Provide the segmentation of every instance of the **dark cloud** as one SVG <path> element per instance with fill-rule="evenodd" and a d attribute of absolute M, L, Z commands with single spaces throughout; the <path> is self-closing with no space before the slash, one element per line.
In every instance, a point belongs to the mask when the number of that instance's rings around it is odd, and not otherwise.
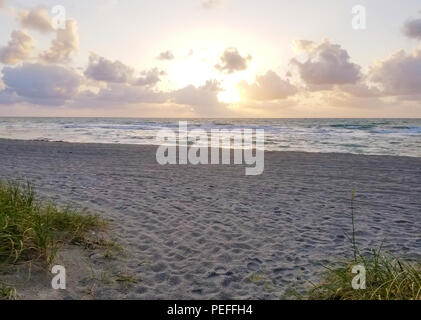
<path fill-rule="evenodd" d="M 40 59 L 48 63 L 65 63 L 70 61 L 72 55 L 78 51 L 79 47 L 79 41 L 78 26 L 76 21 L 72 19 L 66 20 L 66 25 L 65 29 L 58 29 L 56 32 L 56 38 L 52 42 L 50 48 L 44 52 L 40 54 Z"/>
<path fill-rule="evenodd" d="M 234 72 L 246 70 L 248 67 L 248 61 L 251 60 L 251 56 L 244 57 L 240 55 L 240 54 L 236 48 L 227 48 L 221 56 L 220 61 L 215 67 L 217 69 L 222 72 L 229 74 Z"/>
<path fill-rule="evenodd" d="M 274 100 L 284 99 L 295 94 L 297 91 L 296 87 L 287 80 L 281 79 L 274 71 L 269 71 L 264 75 L 256 77 L 256 82 L 252 84 L 248 84 L 246 81 L 241 82 L 238 86 L 241 96 L 249 99 L 265 101 Z"/>
<path fill-rule="evenodd" d="M 26 63 L 17 67 L 5 67 L 3 70 L 3 81 L 6 88 L 0 92 L 0 99 L 1 103 L 10 103 L 10 101 L 21 102 L 25 102 L 33 104 L 46 105 L 63 105 L 66 101 L 75 97 L 82 82 L 82 77 L 70 70 L 60 66 L 37 64 L 32 64 Z"/>
<path fill-rule="evenodd" d="M 31 54 L 35 48 L 35 41 L 26 32 L 18 30 L 14 30 L 11 35 L 11 39 L 5 47 L 0 47 L 0 62 L 4 64 L 16 64 L 29 58 Z"/>
<path fill-rule="evenodd" d="M 403 31 L 404 33 L 407 37 L 421 40 L 421 18 L 417 19 L 410 19 L 405 22 Z"/>
<path fill-rule="evenodd" d="M 161 52 L 157 58 L 157 59 L 162 60 L 173 60 L 175 58 L 173 54 L 170 50 L 162 52 Z"/>
<path fill-rule="evenodd" d="M 342 49 L 340 45 L 336 44 L 333 44 L 326 40 L 322 44 L 318 45 L 312 42 L 304 40 L 296 42 L 296 46 L 307 54 L 307 59 L 305 62 L 301 62 L 296 59 L 292 59 L 292 63 L 298 67 L 299 74 L 304 82 L 309 85 L 318 86 L 325 86 L 339 84 L 356 83 L 361 77 L 360 71 L 361 67 L 350 61 L 350 57 L 346 50 Z"/>
<path fill-rule="evenodd" d="M 133 77 L 134 71 L 132 68 L 126 65 L 119 61 L 112 61 L 100 56 L 93 54 L 89 58 L 89 64 L 84 74 L 89 78 L 99 81 L 121 83 L 126 83 L 131 81 Z"/>
<path fill-rule="evenodd" d="M 18 20 L 22 26 L 29 29 L 33 29 L 45 33 L 55 31 L 52 27 L 51 18 L 46 8 L 38 7 L 39 8 L 34 8 L 30 10 L 24 10 L 20 12 L 17 17 Z"/>

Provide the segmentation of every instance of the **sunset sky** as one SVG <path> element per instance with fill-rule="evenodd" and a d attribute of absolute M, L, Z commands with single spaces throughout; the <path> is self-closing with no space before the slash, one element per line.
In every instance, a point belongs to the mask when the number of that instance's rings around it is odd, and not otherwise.
<path fill-rule="evenodd" d="M 276 0 L 105 0 L 71 1 L 0 0 L 0 116 L 102 116 L 125 117 L 406 117 L 421 117 L 421 2 L 417 0 L 317 1 L 303 0 L 288 1 Z M 353 16 L 352 9 L 356 4 L 366 7 L 366 30 L 355 30 L 352 26 Z M 58 30 L 52 27 L 52 7 L 62 5 L 66 14 L 66 28 Z"/>

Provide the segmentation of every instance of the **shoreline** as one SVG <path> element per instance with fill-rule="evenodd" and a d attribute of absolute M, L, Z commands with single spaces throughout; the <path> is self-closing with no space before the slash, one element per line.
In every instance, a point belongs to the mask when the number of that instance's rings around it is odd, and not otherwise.
<path fill-rule="evenodd" d="M 138 147 L 152 147 L 156 148 L 160 146 L 156 144 L 129 144 L 125 143 L 89 142 L 72 142 L 55 140 L 31 139 L 0 138 L 0 141 L 22 142 L 50 143 L 55 144 L 83 145 L 88 145 L 96 146 L 94 145 L 105 146 L 115 146 Z M 373 157 L 385 157 L 408 158 L 421 159 L 421 157 L 416 156 L 400 155 L 376 154 L 353 153 L 349 152 L 333 152 L 305 151 L 283 150 L 264 150 L 264 154 L 271 153 L 300 153 L 309 154 L 344 155 L 362 156 Z M 235 148 L 230 148 L 231 150 L 235 150 Z"/>
<path fill-rule="evenodd" d="M 126 289 L 103 292 L 104 299 L 283 299 L 289 288 L 301 289 L 320 279 L 323 264 L 343 258 L 343 252 L 350 252 L 350 245 L 344 234 L 350 232 L 349 209 L 352 188 L 356 190 L 356 217 L 358 246 L 362 248 L 378 247 L 385 239 L 385 250 L 412 257 L 421 257 L 421 240 L 415 236 L 421 232 L 421 202 L 421 158 L 408 157 L 323 153 L 265 151 L 265 170 L 261 176 L 244 176 L 244 165 L 158 165 L 155 158 L 156 146 L 111 144 L 89 144 L 0 139 L 0 179 L 30 180 L 41 196 L 57 203 L 100 214 L 104 219 L 114 219 L 116 238 L 130 254 L 124 262 L 116 260 L 113 265 L 122 272 L 138 276 L 142 281 Z M 260 284 L 252 280 L 257 278 L 266 280 Z M 81 298 L 75 293 L 74 298 Z"/>

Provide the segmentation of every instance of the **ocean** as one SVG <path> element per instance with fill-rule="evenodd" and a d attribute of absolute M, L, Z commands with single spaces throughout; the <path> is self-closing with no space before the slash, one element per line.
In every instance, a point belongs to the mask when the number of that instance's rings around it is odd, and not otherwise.
<path fill-rule="evenodd" d="M 296 151 L 363 154 L 372 155 L 388 155 L 421 157 L 421 119 L 188 119 L 189 129 L 200 128 L 210 133 L 210 129 L 265 129 L 265 150 L 276 151 Z M 163 128 L 178 129 L 178 123 L 181 119 L 106 118 L 0 118 L 0 138 L 31 140 L 40 140 L 91 143 L 107 143 L 151 145 L 156 144 L 156 133 Z"/>

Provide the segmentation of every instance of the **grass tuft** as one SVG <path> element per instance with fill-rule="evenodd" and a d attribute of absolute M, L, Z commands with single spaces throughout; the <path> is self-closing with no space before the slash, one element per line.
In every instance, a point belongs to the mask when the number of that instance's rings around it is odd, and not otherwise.
<path fill-rule="evenodd" d="M 353 250 L 353 259 L 348 260 L 338 264 L 336 267 L 326 267 L 325 279 L 322 283 L 314 286 L 309 295 L 308 299 L 327 300 L 421 300 L 421 264 L 418 262 L 405 262 L 389 254 L 383 254 L 381 246 L 379 250 L 371 250 L 369 254 L 364 255 L 360 253 L 356 243 L 355 221 L 354 210 L 355 190 L 353 189 L 351 197 L 351 215 L 352 235 L 351 242 Z M 357 265 L 365 267 L 365 288 L 355 289 L 352 286 L 352 281 L 356 274 L 352 272 L 353 267 Z"/>
<path fill-rule="evenodd" d="M 61 245 L 70 244 L 82 244 L 89 241 L 90 233 L 104 227 L 105 223 L 98 216 L 79 212 L 68 208 L 60 209 L 52 204 L 37 202 L 34 190 L 30 184 L 22 185 L 17 183 L 0 181 L 0 263 L 12 263 L 43 259 L 49 265 L 54 261 L 57 251 Z"/>
<path fill-rule="evenodd" d="M 321 284 L 315 286 L 312 290 L 309 297 L 310 299 L 325 300 L 421 300 L 421 264 L 414 262 L 404 262 L 390 255 L 383 254 L 380 250 L 373 251 L 367 256 L 358 256 L 356 261 L 354 260 L 340 263 L 340 265 L 334 268 L 327 268 L 325 279 Z M 353 279 L 356 275 L 352 273 L 352 268 L 357 264 L 365 267 L 366 273 L 366 289 L 354 289 L 351 284 Z"/>
<path fill-rule="evenodd" d="M 4 285 L 0 285 L 0 300 L 16 300 L 18 297 L 16 289 L 12 287 Z"/>

